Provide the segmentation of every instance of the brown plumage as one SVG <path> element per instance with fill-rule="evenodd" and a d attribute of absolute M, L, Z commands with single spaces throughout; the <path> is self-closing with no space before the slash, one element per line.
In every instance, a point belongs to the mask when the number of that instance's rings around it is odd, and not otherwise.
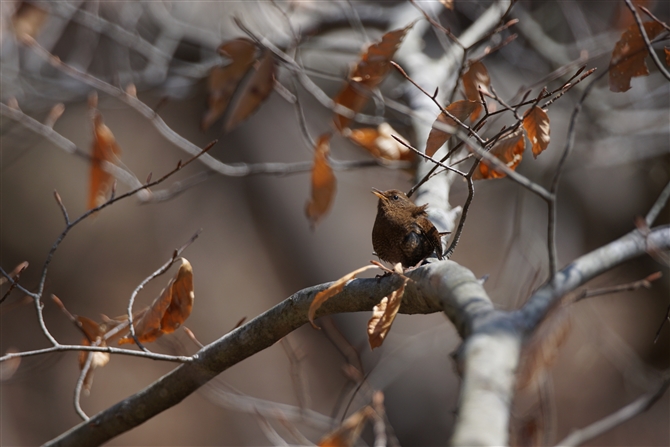
<path fill-rule="evenodd" d="M 426 211 L 427 205 L 417 206 L 401 191 L 395 190 L 381 191 L 373 188 L 373 193 L 379 198 L 377 215 L 372 232 L 372 241 L 374 250 L 380 259 L 394 264 L 399 262 L 405 267 L 415 266 L 426 258 L 435 253 L 439 259 L 443 258 L 440 234 L 428 218 Z"/>

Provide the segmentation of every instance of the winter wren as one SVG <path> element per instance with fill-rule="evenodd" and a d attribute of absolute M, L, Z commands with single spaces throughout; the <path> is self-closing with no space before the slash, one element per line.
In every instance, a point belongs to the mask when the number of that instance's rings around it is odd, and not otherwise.
<path fill-rule="evenodd" d="M 428 218 L 426 211 L 427 205 L 417 206 L 401 191 L 395 190 L 381 191 L 373 188 L 373 193 L 379 198 L 377 214 L 372 231 L 372 242 L 374 250 L 380 259 L 394 264 L 399 262 L 405 267 L 415 266 L 435 252 L 439 259 L 443 259 L 441 240 L 439 232 Z"/>

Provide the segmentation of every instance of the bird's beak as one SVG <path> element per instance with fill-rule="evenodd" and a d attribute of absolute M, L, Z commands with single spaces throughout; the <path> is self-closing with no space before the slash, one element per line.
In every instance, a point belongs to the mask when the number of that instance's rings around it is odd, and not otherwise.
<path fill-rule="evenodd" d="M 375 188 L 372 188 L 372 193 L 378 197 L 379 199 L 386 200 L 386 198 L 383 193 L 383 192 Z"/>

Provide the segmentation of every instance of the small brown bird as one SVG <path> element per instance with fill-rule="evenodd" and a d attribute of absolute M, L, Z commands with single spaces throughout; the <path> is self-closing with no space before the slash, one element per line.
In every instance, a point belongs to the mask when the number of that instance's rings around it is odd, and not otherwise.
<path fill-rule="evenodd" d="M 416 206 L 403 192 L 396 190 L 381 191 L 373 188 L 372 192 L 379 198 L 377 215 L 372 232 L 372 241 L 374 250 L 380 259 L 394 264 L 399 262 L 405 267 L 415 266 L 435 252 L 439 260 L 443 258 L 440 234 L 427 216 L 426 209 L 428 205 Z"/>

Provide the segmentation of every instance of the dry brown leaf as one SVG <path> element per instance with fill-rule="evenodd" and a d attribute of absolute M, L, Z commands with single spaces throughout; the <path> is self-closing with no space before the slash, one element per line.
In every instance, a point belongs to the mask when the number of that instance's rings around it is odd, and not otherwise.
<path fill-rule="evenodd" d="M 181 258 L 182 263 L 178 271 L 158 297 L 154 300 L 149 309 L 135 324 L 135 334 L 140 342 L 152 342 L 164 334 L 174 332 L 190 315 L 194 301 L 193 273 L 191 265 L 185 258 Z M 119 340 L 118 344 L 134 343 L 132 337 L 128 336 Z"/>
<path fill-rule="evenodd" d="M 636 24 L 632 24 L 624 32 L 614 48 L 610 62 L 609 81 L 610 90 L 614 92 L 625 92 L 631 88 L 630 82 L 633 77 L 645 76 L 649 74 L 645 61 L 648 51 L 640 32 Z M 650 40 L 655 38 L 658 34 L 664 30 L 661 24 L 652 21 L 643 24 L 646 32 Z"/>
<path fill-rule="evenodd" d="M 411 24 L 405 28 L 391 31 L 383 35 L 381 41 L 369 46 L 366 52 L 361 58 L 357 65 L 350 75 L 347 84 L 334 99 L 335 103 L 350 109 L 358 113 L 365 105 L 369 98 L 367 91 L 379 85 L 390 70 L 390 61 L 402 42 L 404 37 L 413 24 Z M 337 113 L 334 118 L 335 127 L 341 131 L 349 125 L 351 119 Z"/>
<path fill-rule="evenodd" d="M 95 208 L 105 203 L 113 185 L 115 180 L 112 174 L 108 173 L 103 167 L 104 162 L 114 163 L 121 151 L 111 130 L 102 121 L 102 116 L 97 110 L 93 110 L 93 124 L 94 138 L 92 148 L 90 177 L 89 186 L 88 209 Z"/>
<path fill-rule="evenodd" d="M 225 132 L 228 132 L 237 126 L 252 115 L 267 98 L 273 90 L 274 84 L 275 62 L 271 51 L 265 48 L 259 60 L 255 62 L 238 85 L 234 93 L 226 110 L 223 127 Z"/>
<path fill-rule="evenodd" d="M 414 157 L 414 153 L 404 145 L 397 141 L 393 136 L 400 138 L 409 145 L 409 142 L 400 136 L 400 134 L 387 123 L 382 123 L 376 128 L 366 128 L 351 130 L 345 129 L 344 135 L 360 146 L 364 148 L 374 156 L 383 159 L 396 161 L 400 160 L 407 161 L 411 161 Z"/>
<path fill-rule="evenodd" d="M 525 146 L 525 139 L 523 134 L 519 129 L 510 135 L 502 139 L 488 152 L 493 155 L 506 164 L 508 168 L 514 170 L 522 159 Z M 475 180 L 501 178 L 507 174 L 499 172 L 493 167 L 489 167 L 486 160 L 482 159 L 472 178 Z"/>
<path fill-rule="evenodd" d="M 477 105 L 470 115 L 470 120 L 474 122 L 479 116 L 483 108 L 479 91 L 479 87 L 483 91 L 488 92 L 491 81 L 487 69 L 481 61 L 478 61 L 470 65 L 469 69 L 463 74 L 461 78 L 465 92 L 466 100 L 475 101 Z"/>
<path fill-rule="evenodd" d="M 368 323 L 368 338 L 371 349 L 381 346 L 391 328 L 401 304 L 407 282 L 410 280 L 406 276 L 403 282 L 399 288 L 391 293 L 390 297 L 384 297 L 379 304 L 373 308 L 373 314 Z"/>
<path fill-rule="evenodd" d="M 318 442 L 317 446 L 322 447 L 352 447 L 360 435 L 366 421 L 374 415 L 374 411 L 371 406 L 366 406 L 352 415 L 344 421 L 340 427 L 325 436 Z"/>
<path fill-rule="evenodd" d="M 211 126 L 227 109 L 229 102 L 239 83 L 254 63 L 257 47 L 251 40 L 244 38 L 238 38 L 223 44 L 218 48 L 218 52 L 222 55 L 230 58 L 230 63 L 222 67 L 214 67 L 211 71 L 208 80 L 208 93 L 209 91 L 208 104 L 209 108 L 204 116 L 200 127 L 205 130 Z"/>
<path fill-rule="evenodd" d="M 326 301 L 333 296 L 341 292 L 348 281 L 352 280 L 354 278 L 359 274 L 365 271 L 374 268 L 378 267 L 374 265 L 369 265 L 358 269 L 344 276 L 336 281 L 328 288 L 316 294 L 312 302 L 308 311 L 308 318 L 311 324 L 316 329 L 320 328 L 313 322 L 317 311 L 323 304 Z"/>
<path fill-rule="evenodd" d="M 331 136 L 328 134 L 324 134 L 319 137 L 315 148 L 314 161 L 311 176 L 311 197 L 306 205 L 305 212 L 312 228 L 320 221 L 330 208 L 334 199 L 336 190 L 336 179 L 328 160 L 330 149 L 329 141 Z"/>
<path fill-rule="evenodd" d="M 21 2 L 20 5 L 12 18 L 12 21 L 15 34 L 20 38 L 26 35 L 35 38 L 41 30 L 48 17 L 47 11 L 36 5 L 28 2 Z"/>
<path fill-rule="evenodd" d="M 546 149 L 550 141 L 550 123 L 547 113 L 540 107 L 535 106 L 525 114 L 523 121 L 523 126 L 527 133 L 529 139 L 532 145 L 532 151 L 535 158 Z"/>
<path fill-rule="evenodd" d="M 479 102 L 469 100 L 461 100 L 452 103 L 445 109 L 460 121 L 464 122 L 478 107 L 482 108 Z M 432 128 L 426 144 L 426 155 L 431 156 L 431 158 L 443 144 L 451 138 L 452 134 L 443 131 L 436 128 Z M 447 115 L 442 113 L 437 117 L 436 122 L 441 122 L 454 127 L 457 127 L 457 122 Z"/>
<path fill-rule="evenodd" d="M 516 387 L 520 390 L 526 388 L 537 379 L 554 364 L 558 356 L 559 348 L 567 338 L 571 329 L 571 314 L 568 307 L 561 307 L 549 313 L 549 315 L 523 347 L 522 360 L 517 371 L 517 378 Z"/>

